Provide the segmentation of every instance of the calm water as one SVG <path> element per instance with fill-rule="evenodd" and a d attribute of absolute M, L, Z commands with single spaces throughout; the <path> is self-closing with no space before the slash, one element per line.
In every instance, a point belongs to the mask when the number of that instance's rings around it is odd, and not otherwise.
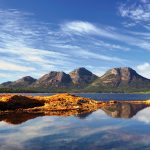
<path fill-rule="evenodd" d="M 87 94 L 83 93 L 75 93 L 75 95 L 86 97 L 91 98 L 97 100 L 145 100 L 150 99 L 150 94 L 123 94 L 121 93 L 122 94 L 118 94 L 112 93 L 113 94 L 103 93 L 93 93 L 95 94 L 91 93 L 85 93 Z M 37 93 L 39 94 L 35 93 L 37 94 L 33 93 L 29 93 L 27 94 L 23 94 L 26 95 L 34 95 L 32 96 L 37 95 L 43 95 L 45 96 L 54 95 L 54 93 Z"/>
<path fill-rule="evenodd" d="M 55 116 L 46 116 L 42 117 L 34 116 L 30 117 L 25 115 L 24 116 L 8 117 L 1 118 L 0 127 L 0 150 L 48 150 L 46 149 L 55 150 L 135 150 L 150 150 L 150 107 L 141 108 L 137 108 L 133 109 L 134 106 L 124 106 L 118 108 L 114 111 L 118 113 L 113 114 L 112 109 L 105 110 L 98 110 L 90 114 L 81 115 L 77 116 L 61 117 Z M 98 100 L 102 98 L 106 100 L 111 99 L 132 99 L 132 97 L 135 99 L 149 99 L 150 95 L 141 95 L 113 94 L 109 95 L 105 94 L 88 94 L 85 96 L 89 97 L 94 98 Z"/>

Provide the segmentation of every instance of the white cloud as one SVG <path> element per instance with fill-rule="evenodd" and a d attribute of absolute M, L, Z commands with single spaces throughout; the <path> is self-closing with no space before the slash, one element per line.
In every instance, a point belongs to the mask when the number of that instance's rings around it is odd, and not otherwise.
<path fill-rule="evenodd" d="M 133 118 L 133 119 L 143 122 L 147 124 L 150 124 L 150 115 L 149 117 L 150 112 L 150 108 L 148 108 L 150 107 L 146 108 L 137 113 Z"/>
<path fill-rule="evenodd" d="M 144 49 L 149 50 L 150 48 L 150 46 L 149 41 L 144 40 L 140 37 L 136 37 L 132 35 L 128 31 L 124 30 L 121 31 L 116 28 L 107 26 L 99 26 L 88 22 L 78 21 L 74 21 L 72 22 L 68 22 L 64 24 L 61 25 L 61 27 L 62 31 L 66 34 L 73 35 L 77 35 L 84 36 L 86 39 L 88 36 L 95 35 L 99 37 L 102 37 L 113 40 L 125 43 L 125 44 L 138 47 Z"/>
<path fill-rule="evenodd" d="M 148 29 L 149 26 L 150 28 L 150 5 L 149 0 L 138 0 L 136 1 L 128 1 L 125 3 L 121 4 L 119 8 L 119 12 L 122 17 L 125 17 L 129 19 L 130 21 L 131 19 L 131 21 L 128 23 L 133 25 L 137 24 L 144 27 Z M 132 24 L 131 22 L 132 21 Z"/>
<path fill-rule="evenodd" d="M 74 56 L 79 56 L 80 58 L 89 59 L 93 59 L 106 61 L 117 62 L 122 63 L 126 61 L 127 61 L 127 60 L 116 57 L 111 56 L 98 53 L 95 52 L 91 50 L 85 49 L 87 50 L 85 50 L 78 46 L 66 45 L 57 44 L 56 46 L 55 44 L 56 47 L 63 48 L 67 49 L 67 52 L 69 48 L 69 50 L 73 49 L 73 51 L 69 51 L 68 54 L 71 52 L 71 54 L 74 54 Z M 107 44 L 107 46 L 111 47 L 118 48 L 118 49 L 122 47 L 119 47 L 119 45 L 109 45 Z M 106 44 L 106 43 L 102 43 L 98 42 L 100 43 L 93 43 L 96 45 L 106 46 Z"/>
<path fill-rule="evenodd" d="M 79 21 L 72 21 L 61 25 L 61 28 L 63 32 L 74 34 L 93 34 L 106 37 L 111 38 L 115 38 L 115 36 L 111 33 L 112 32 L 108 30 L 111 28 L 101 28 L 97 26 L 96 25 L 89 22 Z"/>
<path fill-rule="evenodd" d="M 103 41 L 99 41 L 101 40 L 97 41 L 94 43 L 94 44 L 98 46 L 101 46 L 110 50 L 117 50 L 128 51 L 132 50 L 130 48 L 122 46 L 118 44 L 113 44 L 107 43 Z"/>
<path fill-rule="evenodd" d="M 146 62 L 147 63 L 141 64 L 143 65 L 138 65 L 137 68 L 142 71 L 144 71 L 150 68 L 150 64 Z"/>
<path fill-rule="evenodd" d="M 53 69 L 56 70 L 59 68 L 64 67 L 64 64 L 69 66 L 72 65 L 73 57 L 71 60 L 70 56 L 64 53 L 55 51 L 48 47 L 50 37 L 54 37 L 55 33 L 54 31 L 52 35 L 48 35 L 51 29 L 50 28 L 46 23 L 36 22 L 33 18 L 31 19 L 30 17 L 33 17 L 32 14 L 22 12 L 15 10 L 0 10 L 0 43 L 1 63 L 0 70 L 13 71 L 12 76 L 13 81 L 16 77 L 15 71 L 19 73 L 18 74 L 22 75 L 23 74 L 19 72 L 26 72 L 31 73 L 28 75 L 39 75 L 39 70 L 40 68 L 40 72 L 47 72 Z M 8 72 L 5 73 L 8 74 Z"/>
<path fill-rule="evenodd" d="M 0 78 L 10 78 L 11 76 L 11 74 L 0 73 Z"/>
<path fill-rule="evenodd" d="M 89 59 L 94 59 L 107 61 L 116 62 L 123 63 L 127 61 L 127 60 L 116 57 L 106 55 L 95 53 L 90 51 L 84 50 L 83 51 L 82 49 L 78 51 L 76 55 L 78 55 L 82 58 Z M 75 53 L 74 51 L 73 53 Z"/>
<path fill-rule="evenodd" d="M 146 62 L 145 63 L 137 66 L 137 70 L 141 75 L 145 77 L 150 78 L 150 63 Z"/>
<path fill-rule="evenodd" d="M 17 71 L 26 72 L 31 71 L 35 71 L 35 68 L 27 66 L 20 65 L 9 62 L 6 62 L 2 60 L 0 60 L 0 70 L 4 70 Z"/>
<path fill-rule="evenodd" d="M 15 54 L 19 59 L 30 62 L 31 63 L 37 63 L 38 65 L 47 64 L 45 63 L 53 64 L 57 64 L 57 63 L 53 61 L 51 63 L 50 59 L 52 58 L 55 59 L 64 60 L 66 59 L 67 61 L 67 57 L 70 57 L 66 54 L 65 54 L 58 52 L 48 50 L 38 49 L 31 48 L 27 47 L 24 45 L 19 45 L 19 44 L 18 42 L 18 47 L 15 47 L 11 46 L 7 48 L 9 49 L 4 49 L 0 48 L 0 52 L 6 53 L 4 52 L 6 52 L 10 54 Z"/>
<path fill-rule="evenodd" d="M 92 32 L 96 33 L 99 32 L 99 29 L 94 25 L 88 22 L 78 21 L 72 21 L 74 22 L 70 22 L 63 24 L 62 29 L 65 31 L 71 31 L 85 33 L 94 33 Z"/>

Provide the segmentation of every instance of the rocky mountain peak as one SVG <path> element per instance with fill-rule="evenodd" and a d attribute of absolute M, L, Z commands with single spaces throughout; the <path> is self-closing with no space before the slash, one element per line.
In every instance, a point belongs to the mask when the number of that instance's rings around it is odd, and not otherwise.
<path fill-rule="evenodd" d="M 30 76 L 26 76 L 22 78 L 14 82 L 17 82 L 15 83 L 28 82 L 30 84 L 31 84 L 37 80 Z"/>
<path fill-rule="evenodd" d="M 70 82 L 70 78 L 69 75 L 64 72 L 51 71 L 50 73 L 43 76 L 44 78 L 43 79 L 51 80 L 55 80 L 59 82 Z"/>
<path fill-rule="evenodd" d="M 46 74 L 39 79 L 38 79 L 34 85 L 34 87 L 44 86 L 47 87 L 53 86 L 54 87 L 60 85 L 70 84 L 71 83 L 71 79 L 69 75 L 63 72 L 52 71 L 50 72 L 47 74 Z"/>
<path fill-rule="evenodd" d="M 93 73 L 91 72 L 85 68 L 83 67 L 79 67 L 81 68 L 78 68 L 72 71 L 71 73 L 75 73 L 81 75 L 91 75 Z"/>
<path fill-rule="evenodd" d="M 134 76 L 138 76 L 138 75 L 135 70 L 131 69 L 133 68 L 126 67 L 122 67 L 124 68 L 114 68 L 107 71 L 102 77 L 103 78 L 110 76 L 120 77 L 121 80 L 128 80 Z"/>
<path fill-rule="evenodd" d="M 144 84 L 150 84 L 150 80 L 143 77 L 139 75 L 136 71 L 129 67 L 124 67 L 120 68 L 114 68 L 109 70 L 101 77 L 100 77 L 94 82 L 91 84 L 95 86 L 96 85 L 107 86 L 112 87 L 110 86 L 117 87 L 122 86 L 127 87 L 125 86 L 142 87 L 140 86 L 144 87 Z"/>
<path fill-rule="evenodd" d="M 81 67 L 81 68 L 76 69 L 68 74 L 70 75 L 70 76 L 72 80 L 75 85 L 86 84 L 90 83 L 96 79 L 98 77 L 91 72 L 85 68 Z"/>
<path fill-rule="evenodd" d="M 133 68 L 125 67 L 121 67 L 123 68 L 114 68 L 109 70 L 105 73 L 103 77 L 106 78 L 104 77 L 111 76 L 115 76 L 119 78 L 121 79 L 119 80 L 130 80 L 133 76 L 137 76 L 138 75 L 135 70 L 131 69 Z"/>

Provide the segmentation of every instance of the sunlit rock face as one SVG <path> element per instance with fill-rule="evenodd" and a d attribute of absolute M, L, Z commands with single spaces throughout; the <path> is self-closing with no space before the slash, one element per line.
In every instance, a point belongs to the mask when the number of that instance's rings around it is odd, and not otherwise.
<path fill-rule="evenodd" d="M 37 80 L 33 85 L 33 87 L 45 87 L 43 88 L 48 87 L 46 88 L 51 87 L 66 86 L 72 85 L 71 84 L 72 82 L 70 76 L 67 74 L 63 72 L 60 72 L 52 71 L 48 74 L 46 74 Z"/>
<path fill-rule="evenodd" d="M 125 67 L 123 68 L 114 68 L 107 71 L 103 76 L 99 78 L 94 82 L 93 82 L 91 86 L 102 86 L 119 87 L 135 87 L 135 88 L 139 87 L 150 86 L 150 80 L 143 77 L 138 74 L 137 73 L 136 71 L 131 68 Z"/>
<path fill-rule="evenodd" d="M 97 76 L 93 74 L 93 73 L 84 68 L 80 68 L 76 69 L 70 73 L 70 76 L 74 85 L 79 85 L 80 86 L 88 84 L 95 80 L 97 77 Z"/>
<path fill-rule="evenodd" d="M 80 86 L 87 85 L 87 84 L 92 82 L 93 81 L 97 78 L 97 76 L 93 74 L 89 71 L 84 68 L 79 68 L 73 71 L 69 74 L 63 73 L 65 72 L 61 72 L 51 71 L 50 73 L 43 76 L 35 82 L 35 83 L 31 86 L 36 88 L 39 87 L 49 88 L 54 87 L 67 87 L 65 88 Z"/>
<path fill-rule="evenodd" d="M 76 110 L 81 111 L 79 112 L 85 111 L 89 112 L 97 110 L 99 107 L 98 102 L 94 100 L 87 98 L 77 96 L 65 93 L 66 94 L 58 94 L 50 96 L 32 96 L 14 95 L 0 95 L 0 115 L 7 113 L 4 111 L 11 112 L 15 111 L 20 112 L 32 112 L 36 113 L 48 111 L 61 111 Z"/>
<path fill-rule="evenodd" d="M 148 105 L 142 104 L 135 104 L 124 102 L 117 102 L 117 103 L 112 105 L 103 107 L 102 110 L 108 115 L 114 118 L 130 118 L 134 116 L 137 112 L 147 107 L 148 107 Z"/>

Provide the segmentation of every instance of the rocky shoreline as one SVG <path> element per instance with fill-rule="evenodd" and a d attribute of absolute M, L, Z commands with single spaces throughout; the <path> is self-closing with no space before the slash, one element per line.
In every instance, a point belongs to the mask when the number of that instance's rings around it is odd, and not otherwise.
<path fill-rule="evenodd" d="M 3 121 L 12 124 L 19 124 L 31 119 L 33 119 L 37 117 L 48 116 L 75 116 L 80 118 L 83 119 L 90 114 L 95 111 L 99 109 L 103 110 L 107 115 L 112 117 L 115 118 L 130 118 L 134 116 L 137 112 L 145 108 L 150 106 L 150 100 L 144 101 L 113 101 L 115 100 L 107 101 L 97 101 L 89 98 L 81 97 L 73 95 L 66 93 L 62 94 L 58 94 L 51 96 L 29 96 L 10 94 L 6 94 L 0 95 L 0 121 Z"/>
<path fill-rule="evenodd" d="M 58 94 L 51 96 L 34 96 L 14 95 L 13 94 L 7 95 L 0 95 L 0 115 L 11 113 L 42 113 L 42 115 L 46 114 L 51 115 L 75 115 L 84 113 L 91 112 L 95 111 L 100 108 L 105 108 L 117 104 L 121 103 L 121 104 L 125 103 L 137 105 L 143 105 L 148 106 L 150 105 L 150 101 L 112 101 L 114 100 L 108 101 L 97 101 L 89 98 L 81 97 L 73 95 L 66 93 L 62 94 Z"/>
<path fill-rule="evenodd" d="M 53 111 L 71 111 L 76 110 L 79 112 L 81 112 L 88 111 L 88 112 L 96 110 L 99 108 L 99 102 L 96 101 L 91 99 L 77 96 L 69 94 L 55 94 L 57 95 L 49 96 L 32 96 L 14 95 L 1 95 L 0 98 L 0 114 L 6 113 L 9 112 L 30 112 L 35 113 Z"/>

